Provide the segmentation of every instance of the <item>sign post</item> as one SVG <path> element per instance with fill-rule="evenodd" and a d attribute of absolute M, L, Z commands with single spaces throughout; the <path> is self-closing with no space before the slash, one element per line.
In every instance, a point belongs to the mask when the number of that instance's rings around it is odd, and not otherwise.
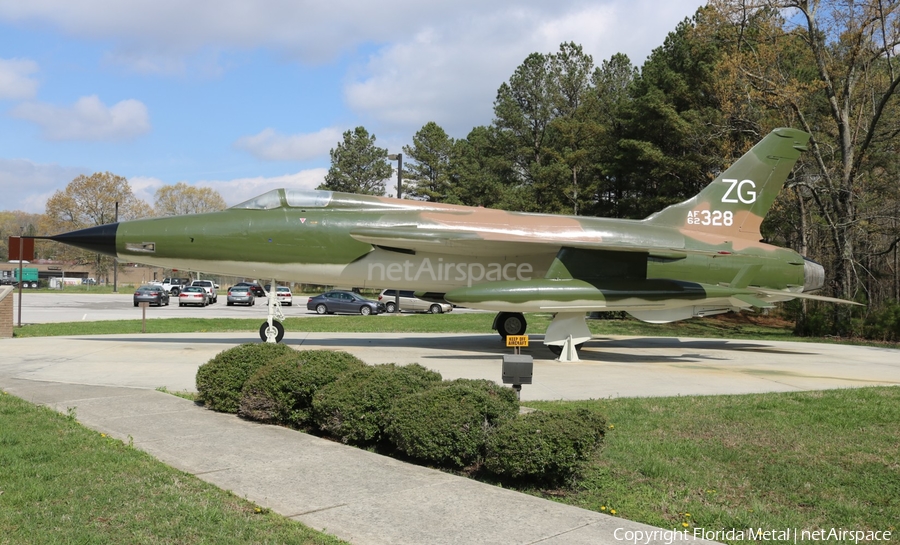
<path fill-rule="evenodd" d="M 517 394 L 517 398 L 521 399 L 521 390 L 522 384 L 532 384 L 533 368 L 533 356 L 520 354 L 520 347 L 529 347 L 529 337 L 526 335 L 508 335 L 506 338 L 506 346 L 514 348 L 514 354 L 510 355 L 504 355 L 502 361 L 502 380 L 504 384 L 511 384 Z"/>
<path fill-rule="evenodd" d="M 34 260 L 34 238 L 30 237 L 28 238 L 21 236 L 10 236 L 8 240 L 8 249 L 9 253 L 8 260 L 13 261 L 18 260 L 19 264 L 18 275 L 18 326 L 22 327 L 22 302 L 23 278 L 23 262 L 26 260 L 30 262 Z"/>

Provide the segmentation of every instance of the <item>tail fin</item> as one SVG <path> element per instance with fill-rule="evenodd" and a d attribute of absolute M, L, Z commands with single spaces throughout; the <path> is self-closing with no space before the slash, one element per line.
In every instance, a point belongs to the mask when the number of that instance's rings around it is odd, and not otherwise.
<path fill-rule="evenodd" d="M 761 240 L 760 225 L 782 187 L 810 137 L 807 133 L 792 128 L 780 128 L 773 131 L 744 155 L 696 196 L 686 201 L 669 207 L 648 217 L 644 221 L 654 224 L 693 231 L 753 240 Z"/>

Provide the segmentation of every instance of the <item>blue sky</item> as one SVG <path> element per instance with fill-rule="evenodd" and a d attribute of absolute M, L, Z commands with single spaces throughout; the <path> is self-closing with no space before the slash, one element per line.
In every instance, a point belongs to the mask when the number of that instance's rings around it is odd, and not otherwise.
<path fill-rule="evenodd" d="M 377 136 L 377 145 L 397 153 L 427 121 L 435 121 L 454 137 L 464 137 L 474 126 L 490 124 L 496 89 L 531 52 L 555 52 L 563 41 L 579 42 L 597 63 L 623 51 L 639 66 L 683 18 L 692 16 L 702 2 L 695 0 L 592 0 L 532 0 L 483 2 L 471 0 L 348 2 L 197 0 L 189 3 L 173 0 L 28 0 L 0 0 L 0 210 L 44 211 L 46 199 L 77 176 L 105 170 L 128 178 L 135 194 L 151 203 L 157 187 L 180 182 L 215 188 L 231 205 L 276 187 L 315 188 L 329 167 L 329 151 L 340 141 L 342 132 L 362 125 Z"/>

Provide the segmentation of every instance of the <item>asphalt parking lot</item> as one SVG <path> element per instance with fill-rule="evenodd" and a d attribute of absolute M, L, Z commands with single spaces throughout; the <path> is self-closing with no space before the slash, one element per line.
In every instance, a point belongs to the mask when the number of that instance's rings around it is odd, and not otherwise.
<path fill-rule="evenodd" d="M 133 291 L 129 289 L 117 294 L 62 293 L 37 293 L 23 292 L 22 317 L 22 324 L 52 323 L 82 321 L 127 320 L 142 319 L 142 309 L 133 305 Z M 195 306 L 179 307 L 175 298 L 171 300 L 170 305 L 161 307 L 152 306 L 147 308 L 147 317 L 159 318 L 197 317 L 216 318 L 259 318 L 262 322 L 267 316 L 265 298 L 257 298 L 255 306 L 236 305 L 226 306 L 226 292 L 220 291 L 218 298 L 218 303 L 204 307 Z M 287 318 L 299 317 L 315 317 L 324 318 L 306 309 L 307 295 L 294 295 L 294 305 L 281 307 L 284 314 Z M 18 324 L 18 294 L 14 294 L 14 321 Z M 482 312 L 469 309 L 455 309 L 453 313 Z"/>

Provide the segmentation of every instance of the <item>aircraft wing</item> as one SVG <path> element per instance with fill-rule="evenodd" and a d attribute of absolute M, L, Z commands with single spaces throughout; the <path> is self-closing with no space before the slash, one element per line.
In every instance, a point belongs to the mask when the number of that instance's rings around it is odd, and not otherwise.
<path fill-rule="evenodd" d="M 718 252 L 675 248 L 665 248 L 611 241 L 591 241 L 567 239 L 563 240 L 543 239 L 533 235 L 516 234 L 507 232 L 454 230 L 418 227 L 413 225 L 378 228 L 366 227 L 351 230 L 350 235 L 357 240 L 387 249 L 459 255 L 478 256 L 554 254 L 562 247 L 623 252 L 643 252 L 655 257 L 674 259 L 684 258 L 690 253 L 713 255 Z"/>

